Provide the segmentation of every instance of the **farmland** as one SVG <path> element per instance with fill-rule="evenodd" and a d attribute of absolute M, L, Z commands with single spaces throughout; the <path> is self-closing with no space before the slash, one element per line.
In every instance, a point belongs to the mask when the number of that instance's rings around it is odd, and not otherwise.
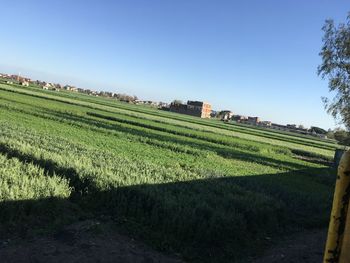
<path fill-rule="evenodd" d="M 189 262 L 237 262 L 248 257 L 258 255 L 268 246 L 270 237 L 275 239 L 299 231 L 327 226 L 336 171 L 327 165 L 337 147 L 334 143 L 306 137 L 201 119 L 76 93 L 45 91 L 35 87 L 25 88 L 14 85 L 0 84 L 0 195 L 1 201 L 0 234 L 18 233 L 25 236 L 34 232 L 38 234 L 53 231 L 68 223 L 85 218 L 108 216 L 130 233 L 161 250 L 176 252 Z"/>

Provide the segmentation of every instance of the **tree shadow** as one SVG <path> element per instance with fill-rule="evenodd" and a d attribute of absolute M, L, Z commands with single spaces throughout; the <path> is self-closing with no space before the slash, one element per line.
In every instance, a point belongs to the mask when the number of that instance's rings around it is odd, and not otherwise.
<path fill-rule="evenodd" d="M 157 184 L 132 185 L 116 187 L 110 186 L 108 190 L 97 187 L 93 179 L 93 175 L 82 178 L 74 168 L 63 167 L 51 160 L 41 159 L 29 154 L 24 154 L 5 145 L 0 145 L 0 152 L 10 158 L 16 158 L 23 162 L 30 162 L 44 169 L 47 176 L 55 175 L 68 179 L 73 190 L 71 197 L 67 199 L 53 198 L 43 198 L 36 200 L 9 200 L 0 202 L 0 234 L 7 235 L 19 234 L 25 237 L 28 232 L 54 229 L 58 230 L 68 222 L 87 217 L 109 216 L 119 225 L 160 249 L 180 252 L 187 260 L 195 262 L 234 262 L 261 252 L 268 244 L 267 238 L 277 238 L 282 235 L 301 229 L 323 227 L 327 225 L 332 199 L 332 191 L 335 178 L 335 170 L 328 168 L 302 169 L 278 174 L 267 174 L 246 176 L 203 178 L 205 179 Z"/>

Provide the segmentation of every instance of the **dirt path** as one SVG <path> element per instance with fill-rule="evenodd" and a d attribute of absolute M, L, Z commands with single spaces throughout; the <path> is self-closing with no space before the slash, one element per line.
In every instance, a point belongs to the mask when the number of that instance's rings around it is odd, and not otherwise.
<path fill-rule="evenodd" d="M 278 245 L 273 247 L 267 251 L 264 256 L 252 262 L 253 263 L 321 263 L 323 259 L 323 256 L 327 233 L 327 229 L 318 230 L 305 232 L 290 236 L 286 238 Z"/>
<path fill-rule="evenodd" d="M 1 263 L 39 263 L 43 262 L 54 263 L 65 262 L 69 263 L 78 262 L 90 263 L 94 262 L 133 263 L 185 263 L 178 258 L 164 255 L 139 242 L 118 233 L 114 230 L 100 226 L 99 222 L 89 220 L 74 224 L 53 235 L 28 239 L 0 240 L 0 258 Z M 252 263 L 320 263 L 322 260 L 326 238 L 326 229 L 305 232 L 290 236 L 281 241 L 278 245 L 274 246 L 270 249 L 260 258 L 250 261 Z"/>
<path fill-rule="evenodd" d="M 88 263 L 92 262 L 135 263 L 156 263 L 160 262 L 169 263 L 182 263 L 182 261 L 173 257 L 165 256 L 141 243 L 123 235 L 110 231 L 100 230 L 98 222 L 90 221 L 85 221 L 70 226 L 55 235 L 25 240 L 0 240 L 0 258 L 1 263 L 45 263 L 59 263 L 63 262 L 67 263 L 80 262 Z"/>

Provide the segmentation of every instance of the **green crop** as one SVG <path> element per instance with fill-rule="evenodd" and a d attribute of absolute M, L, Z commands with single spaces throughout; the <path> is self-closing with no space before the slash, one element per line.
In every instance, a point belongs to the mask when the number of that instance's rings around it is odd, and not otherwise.
<path fill-rule="evenodd" d="M 25 88 L 0 84 L 0 193 L 2 213 L 0 217 L 1 232 L 6 233 L 9 225 L 12 232 L 23 231 L 25 223 L 30 228 L 50 228 L 52 223 L 57 227 L 69 221 L 84 217 L 107 215 L 134 234 L 158 248 L 181 253 L 186 260 L 196 262 L 234 262 L 259 253 L 267 246 L 267 236 L 278 238 L 299 229 L 323 227 L 327 225 L 335 173 L 328 165 L 333 152 L 337 145 L 304 136 L 297 136 L 196 118 L 118 102 L 112 100 L 67 92 L 42 91 L 36 88 Z"/>

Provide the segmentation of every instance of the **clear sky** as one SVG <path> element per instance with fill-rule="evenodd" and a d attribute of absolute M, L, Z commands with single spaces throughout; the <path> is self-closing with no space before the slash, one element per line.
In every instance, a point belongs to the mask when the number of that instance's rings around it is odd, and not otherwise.
<path fill-rule="evenodd" d="M 325 128 L 335 127 L 335 121 L 324 112 L 321 96 L 329 96 L 327 82 L 316 75 L 317 67 L 321 61 L 318 54 L 322 45 L 322 26 L 326 18 L 332 18 L 337 22 L 344 21 L 350 9 L 350 1 L 346 0 L 212 0 L 94 0 L 44 0 L 2 0 L 0 4 L 1 11 L 0 20 L 1 29 L 0 46 L 0 71 L 28 75 L 33 78 L 76 85 L 80 87 L 127 93 L 145 99 L 170 102 L 174 99 L 204 100 L 212 103 L 214 109 L 229 109 L 238 114 L 259 116 L 263 119 L 283 124 L 290 123 L 319 126 Z"/>

